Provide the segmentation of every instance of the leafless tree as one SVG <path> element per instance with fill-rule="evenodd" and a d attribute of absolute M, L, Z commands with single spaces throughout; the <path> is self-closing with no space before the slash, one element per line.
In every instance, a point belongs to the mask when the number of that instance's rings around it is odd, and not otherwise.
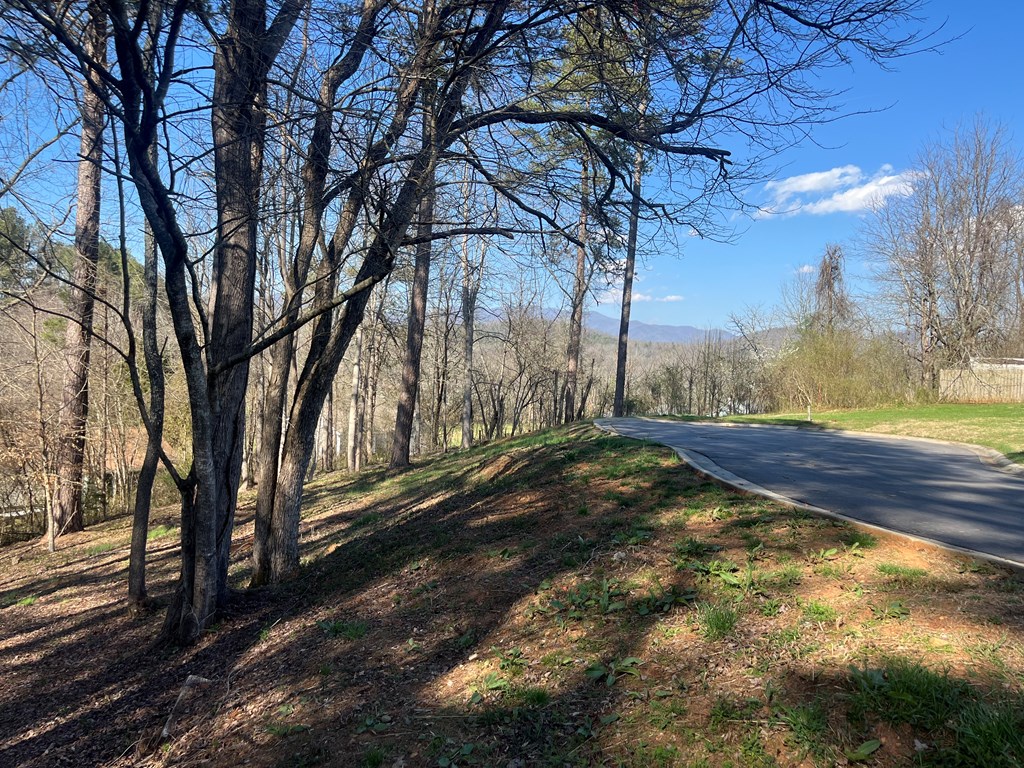
<path fill-rule="evenodd" d="M 75 234 L 75 259 L 71 288 L 72 294 L 65 348 L 65 375 L 60 434 L 56 459 L 57 488 L 53 512 L 55 519 L 52 528 L 57 533 L 83 530 L 83 467 L 89 406 L 89 374 L 97 264 L 99 258 L 101 185 L 105 112 L 102 94 L 103 85 L 95 70 L 85 72 L 81 98 L 81 126 Z M 106 23 L 98 2 L 90 2 L 82 34 L 85 55 L 102 67 L 106 60 Z"/>
<path fill-rule="evenodd" d="M 1013 289 L 1020 259 L 1019 233 L 1024 224 L 1020 206 L 1024 203 L 1024 167 L 1020 153 L 1011 145 L 1006 128 L 977 119 L 973 124 L 956 129 L 948 139 L 928 145 L 922 152 L 914 170 L 912 189 L 906 196 L 888 198 L 866 227 L 865 242 L 877 266 L 876 272 L 885 300 L 904 328 L 920 370 L 921 386 L 937 390 L 939 369 L 946 363 L 965 364 L 970 358 L 999 348 L 1011 327 L 1017 295 Z"/>
<path fill-rule="evenodd" d="M 69 71 L 103 82 L 103 105 L 121 137 L 133 187 L 164 262 L 164 288 L 188 395 L 191 453 L 188 474 L 173 473 L 182 497 L 181 578 L 165 625 L 168 635 L 184 643 L 195 639 L 227 598 L 227 569 L 246 438 L 245 409 L 250 359 L 305 328 L 309 344 L 280 410 L 289 416 L 278 442 L 276 477 L 265 485 L 274 502 L 258 521 L 257 581 L 283 579 L 299 569 L 298 525 L 303 487 L 313 457 L 318 425 L 338 368 L 365 315 L 372 287 L 388 278 L 402 249 L 419 243 L 409 229 L 443 166 L 457 179 L 464 164 L 533 223 L 539 235 L 586 247 L 578 225 L 599 209 L 549 207 L 514 183 L 522 168 L 514 163 L 523 128 L 572 131 L 585 145 L 589 197 L 599 201 L 630 182 L 601 145 L 607 139 L 642 148 L 691 183 L 687 211 L 697 199 L 710 209 L 761 159 L 758 148 L 779 149 L 831 107 L 806 72 L 843 60 L 852 48 L 875 60 L 897 55 L 914 39 L 895 31 L 915 10 L 918 0 L 828 0 L 819 4 L 773 0 L 702 4 L 707 16 L 691 38 L 661 41 L 652 59 L 657 122 L 639 122 L 635 112 L 592 103 L 567 107 L 570 80 L 538 80 L 540 63 L 565 60 L 562 32 L 589 14 L 601 14 L 617 34 L 635 25 L 636 9 L 623 3 L 573 4 L 560 0 L 404 5 L 378 0 L 345 6 L 300 0 L 233 0 L 219 10 L 191 0 L 154 0 L 161 14 L 120 0 L 96 1 L 107 22 L 113 54 L 106 62 L 90 52 L 80 35 L 86 5 L 56 0 L 7 0 L 3 16 Z M 307 8 L 328 31 L 317 43 L 301 82 L 317 88 L 290 117 L 301 126 L 304 178 L 293 297 L 269 326 L 254 337 L 255 276 L 259 259 L 258 227 L 265 205 L 269 93 L 277 60 Z M 437 82 L 432 142 L 412 140 L 424 82 Z M 645 4 L 645 15 L 693 17 L 690 4 Z M 488 232 L 470 221 L 432 231 L 430 239 Z M 586 384 L 561 385 L 572 396 L 569 412 L 578 413 Z M 671 216 L 671 202 L 642 200 L 643 208 Z M 745 156 L 726 173 L 731 154 L 717 139 L 742 149 Z M 211 225 L 207 233 L 189 220 L 192 209 Z M 208 195 L 198 202 L 181 196 L 186 189 Z M 146 70 L 149 50 L 156 57 L 155 78 Z M 378 382 L 368 380 L 370 415 Z"/>
<path fill-rule="evenodd" d="M 826 245 L 824 253 L 819 263 L 814 288 L 814 305 L 813 322 L 817 330 L 829 334 L 851 319 L 852 305 L 845 287 L 845 258 L 841 246 L 831 243 Z"/>

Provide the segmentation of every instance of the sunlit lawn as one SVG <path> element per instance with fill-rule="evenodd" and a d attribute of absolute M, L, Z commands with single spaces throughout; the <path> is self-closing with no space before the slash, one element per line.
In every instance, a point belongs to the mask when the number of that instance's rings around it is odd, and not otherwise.
<path fill-rule="evenodd" d="M 816 411 L 812 413 L 812 425 L 832 428 L 922 437 L 970 443 L 994 448 L 1018 463 L 1024 463 L 1024 404 L 947 404 L 943 403 L 894 407 L 837 411 Z M 744 416 L 728 417 L 726 421 L 807 424 L 806 413 L 781 413 L 758 416 Z"/>

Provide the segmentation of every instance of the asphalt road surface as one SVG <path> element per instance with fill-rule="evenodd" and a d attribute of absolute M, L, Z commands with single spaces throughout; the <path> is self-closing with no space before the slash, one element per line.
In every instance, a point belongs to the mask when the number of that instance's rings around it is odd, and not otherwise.
<path fill-rule="evenodd" d="M 598 419 L 599 424 L 623 436 L 649 440 L 677 449 L 701 468 L 728 479 L 730 474 L 791 500 L 885 528 L 1024 565 L 1024 477 L 993 467 L 969 446 L 850 433 L 767 426 L 659 421 L 650 418 Z"/>

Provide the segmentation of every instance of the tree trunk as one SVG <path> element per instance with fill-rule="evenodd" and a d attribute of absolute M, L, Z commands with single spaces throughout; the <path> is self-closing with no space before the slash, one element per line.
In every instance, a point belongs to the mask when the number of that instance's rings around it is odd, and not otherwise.
<path fill-rule="evenodd" d="M 192 642 L 228 597 L 227 580 L 231 541 L 240 480 L 245 427 L 245 403 L 249 366 L 248 360 L 231 365 L 227 362 L 247 349 L 252 339 L 258 224 L 266 125 L 265 104 L 268 72 L 304 4 L 295 0 L 281 4 L 273 25 L 267 26 L 267 0 L 234 0 L 229 7 L 227 31 L 218 41 L 214 62 L 212 125 L 217 205 L 217 236 L 212 265 L 208 331 L 205 348 L 209 376 L 201 375 L 202 360 L 186 360 L 193 405 L 195 500 L 183 499 L 181 584 L 168 611 L 165 632 L 179 642 Z M 185 292 L 168 277 L 168 292 Z M 205 396 L 191 389 L 205 382 Z"/>
<path fill-rule="evenodd" d="M 287 431 L 274 509 L 276 546 L 273 578 L 283 578 L 298 571 L 298 530 L 304 474 L 310 460 L 311 438 L 329 386 L 333 381 L 342 358 L 364 315 L 370 291 L 368 287 L 354 292 L 343 304 L 336 324 L 332 328 L 329 313 L 323 317 L 324 345 L 317 354 L 310 353 L 298 380 Z M 462 99 L 473 69 L 467 68 L 447 82 L 444 98 L 430 116 L 431 135 L 411 160 L 396 195 L 381 212 L 381 220 L 366 250 L 352 285 L 370 285 L 385 279 L 393 270 L 394 258 L 423 199 L 433 188 L 440 148 L 435 136 L 448 134 L 462 107 Z M 427 75 L 434 69 L 434 46 L 439 34 L 439 18 L 428 1 L 421 15 L 422 39 L 428 42 L 418 47 L 420 58 L 407 72 L 408 80 L 398 88 L 401 102 L 396 109 L 393 124 L 399 135 L 417 102 L 419 88 L 424 81 L 436 85 Z M 491 7 L 471 46 L 480 50 L 496 33 L 505 5 L 499 2 Z M 347 246 L 347 238 L 327 249 L 341 255 Z M 353 199 L 360 194 L 358 183 L 352 190 Z M 390 151 L 386 145 L 379 145 L 379 151 Z M 314 340 L 319 331 L 314 327 Z"/>
<path fill-rule="evenodd" d="M 569 326 L 569 335 L 566 354 L 566 375 L 563 393 L 563 413 L 565 424 L 575 420 L 577 391 L 582 337 L 583 313 L 587 288 L 587 247 L 589 180 L 589 159 L 585 154 L 581 166 L 580 206 L 578 230 L 577 236 L 580 242 L 577 246 L 575 269 Z"/>
<path fill-rule="evenodd" d="M 483 246 L 481 246 L 481 257 L 478 265 L 471 265 L 469 257 L 469 239 L 467 235 L 462 241 L 461 256 L 462 275 L 461 308 L 463 324 L 463 344 L 464 350 L 462 408 L 462 425 L 461 446 L 464 450 L 473 446 L 473 364 L 475 340 L 475 314 L 483 264 Z"/>
<path fill-rule="evenodd" d="M 323 214 L 327 201 L 324 194 L 333 139 L 334 104 L 341 84 L 355 73 L 371 41 L 374 21 L 382 5 L 366 4 L 364 8 L 358 31 L 346 55 L 336 59 L 324 74 L 320 89 L 320 101 L 301 174 L 303 195 L 303 217 L 295 254 L 290 269 L 283 270 L 282 276 L 286 290 L 282 324 L 286 325 L 298 319 L 304 291 L 315 249 L 322 236 Z M 284 524 L 274 503 L 283 454 L 283 419 L 287 406 L 287 390 L 292 366 L 296 364 L 294 333 L 272 347 L 272 368 L 260 452 L 260 472 L 256 514 L 253 557 L 254 571 L 250 586 L 257 586 L 274 580 L 274 547 L 284 536 L 274 528 Z M 351 234 L 361 197 L 353 194 L 345 204 L 334 240 L 335 244 L 322 267 L 317 284 L 321 302 L 329 297 L 337 283 L 336 264 L 332 257 Z M 329 313 L 315 324 L 310 355 L 319 354 L 331 327 Z M 345 233 L 339 242 L 339 232 Z"/>
<path fill-rule="evenodd" d="M 81 109 L 81 130 L 75 235 L 75 259 L 65 349 L 65 375 L 62 409 L 62 426 L 57 450 L 56 473 L 57 479 L 53 531 L 56 537 L 67 531 L 78 531 L 84 528 L 82 489 L 84 456 L 89 403 L 89 384 L 90 353 L 99 249 L 99 231 L 103 146 L 104 109 L 100 82 L 97 75 L 91 73 L 84 82 Z M 101 9 L 91 3 L 85 37 L 86 56 L 104 66 L 106 61 L 106 25 Z"/>
<path fill-rule="evenodd" d="M 278 475 L 288 383 L 294 354 L 295 339 L 293 335 L 289 335 L 270 348 L 271 369 L 267 386 L 267 394 L 258 460 L 260 471 L 257 487 L 257 501 L 254 523 L 253 572 L 249 586 L 266 585 L 271 579 L 271 537 L 274 497 Z"/>
<path fill-rule="evenodd" d="M 363 348 L 363 328 L 361 324 L 355 336 L 355 358 L 353 365 L 347 439 L 347 468 L 350 473 L 355 473 L 359 471 L 360 437 L 358 428 L 359 422 L 361 367 Z"/>
<path fill-rule="evenodd" d="M 332 385 L 328 392 L 326 407 L 326 415 L 323 421 L 323 443 L 322 471 L 327 472 L 333 471 L 335 467 L 335 453 L 334 386 L 332 381 Z"/>
<path fill-rule="evenodd" d="M 410 462 L 410 446 L 413 427 L 413 420 L 418 394 L 425 323 L 431 254 L 430 238 L 433 228 L 435 193 L 435 179 L 433 173 L 426 179 L 422 197 L 419 202 L 418 212 L 417 237 L 423 239 L 416 245 L 414 276 L 412 287 L 407 333 L 407 342 L 398 401 L 392 450 L 389 466 L 395 468 L 408 466 Z M 433 103 L 436 87 L 428 82 L 422 90 L 423 120 L 421 136 L 422 147 L 432 154 L 434 145 Z"/>
<path fill-rule="evenodd" d="M 283 453 L 274 502 L 274 521 L 272 537 L 271 581 L 279 581 L 296 574 L 299 567 L 298 539 L 302 492 L 305 474 L 311 459 L 316 425 L 326 397 L 344 354 L 362 321 L 370 294 L 369 288 L 356 293 L 343 304 L 337 323 L 331 322 L 330 313 L 323 314 L 313 330 L 314 339 L 323 338 L 323 346 L 315 354 L 311 351 L 297 382 L 289 423 L 284 439 Z M 430 186 L 437 159 L 436 147 L 421 152 L 414 162 L 409 175 L 390 210 L 386 224 L 376 234 L 354 280 L 353 285 L 382 280 L 393 270 L 395 253 L 413 218 L 419 201 Z M 346 240 L 355 224 L 353 219 L 339 238 Z M 340 242 L 328 249 L 341 254 L 344 245 Z"/>
<path fill-rule="evenodd" d="M 156 246 L 151 229 L 147 224 L 145 239 L 145 262 L 144 266 L 145 300 L 142 311 L 143 349 L 150 387 L 149 409 L 150 421 L 146 452 L 137 482 L 134 510 L 129 565 L 128 591 L 130 603 L 138 607 L 144 606 L 147 598 L 146 577 L 146 551 L 152 494 L 159 461 L 163 434 L 165 389 L 164 372 L 157 337 L 156 310 L 157 305 L 158 271 Z"/>
<path fill-rule="evenodd" d="M 409 466 L 414 416 L 418 392 L 426 316 L 427 295 L 431 254 L 431 246 L 429 240 L 418 244 L 416 249 L 415 266 L 407 331 L 407 340 L 396 417 L 394 437 L 389 467 L 394 468 Z M 434 193 L 428 189 L 420 206 L 420 219 L 417 228 L 417 236 L 429 238 L 432 228 Z"/>
<path fill-rule="evenodd" d="M 635 151 L 633 174 L 633 189 L 630 205 L 625 268 L 617 354 L 615 390 L 613 406 L 613 416 L 621 417 L 626 415 L 625 400 L 629 327 L 631 306 L 632 288 L 634 279 L 643 164 L 643 154 L 639 148 Z"/>

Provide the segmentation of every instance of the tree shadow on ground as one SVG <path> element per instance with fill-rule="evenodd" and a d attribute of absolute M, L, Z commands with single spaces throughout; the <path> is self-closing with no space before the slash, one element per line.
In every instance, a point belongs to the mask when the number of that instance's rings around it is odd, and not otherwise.
<path fill-rule="evenodd" d="M 222 765 L 373 764 L 378 752 L 412 765 L 461 765 L 590 763 L 608 749 L 631 765 L 665 764 L 684 747 L 703 749 L 705 714 L 736 685 L 734 671 L 716 672 L 723 659 L 751 654 L 753 670 L 768 656 L 770 620 L 757 618 L 768 601 L 753 588 L 740 593 L 709 564 L 725 559 L 712 545 L 699 555 L 684 555 L 671 544 L 697 535 L 693 514 L 720 532 L 705 542 L 753 553 L 763 537 L 780 556 L 802 564 L 839 546 L 845 526 L 723 490 L 683 469 L 665 451 L 579 429 L 523 438 L 424 463 L 407 472 L 324 478 L 309 489 L 303 526 L 304 572 L 292 584 L 242 594 L 193 649 L 177 650 L 152 645 L 159 615 L 134 622 L 119 614 L 114 599 L 66 615 L 50 635 L 27 611 L 12 628 L 32 627 L 33 637 L 0 648 L 0 659 L 17 661 L 16 686 L 0 711 L 0 731 L 19 734 L 0 750 L 0 765 L 137 764 L 136 743 L 160 730 L 187 675 L 200 675 L 214 682 L 182 712 L 162 761 Z M 748 613 L 734 635 L 704 642 L 694 635 L 694 602 L 728 605 L 740 598 Z M 713 746 L 733 753 L 773 747 L 772 734 L 732 726 L 724 709 L 726 740 Z M 245 582 L 248 548 L 234 547 L 233 582 Z M 777 694 L 786 706 L 801 704 L 810 684 Z M 800 666 L 800 654 L 767 668 L 777 672 Z M 174 582 L 170 563 L 157 581 L 164 591 Z M 801 630 L 807 635 L 832 637 L 820 627 Z M 99 575 L 88 588 L 101 591 Z M 635 741 L 636 728 L 650 738 Z"/>

